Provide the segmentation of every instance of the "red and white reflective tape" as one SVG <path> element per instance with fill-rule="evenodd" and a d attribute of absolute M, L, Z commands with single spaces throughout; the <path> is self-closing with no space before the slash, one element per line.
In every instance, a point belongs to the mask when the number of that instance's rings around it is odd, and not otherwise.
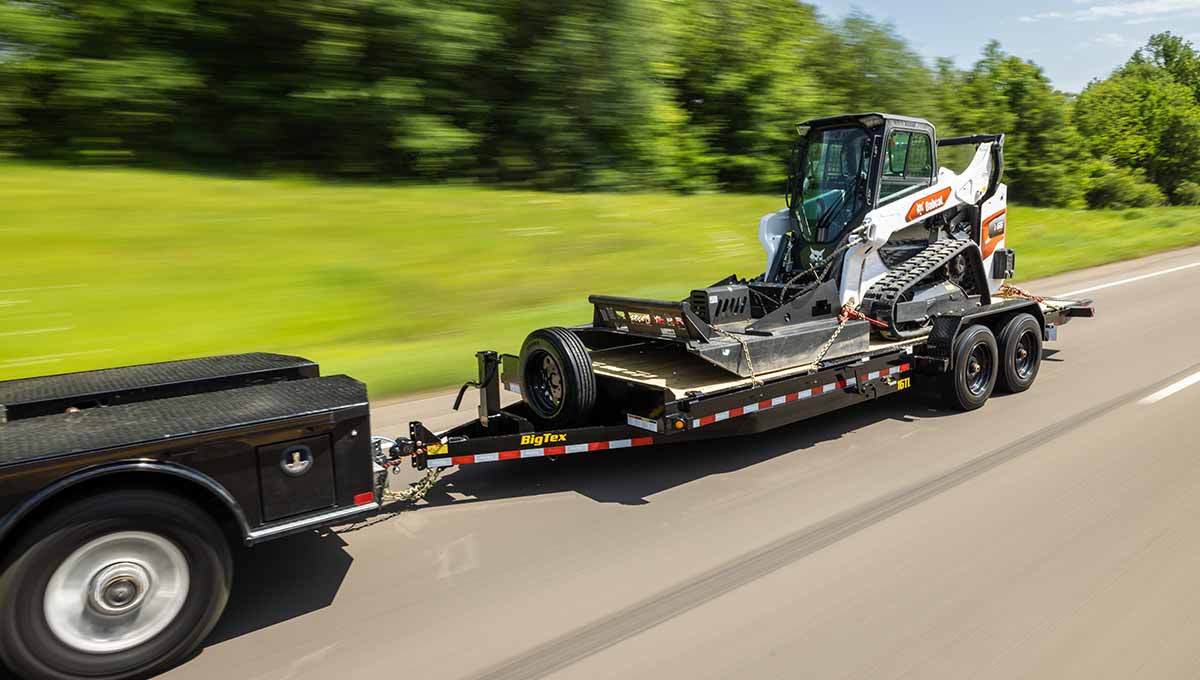
<path fill-rule="evenodd" d="M 698 428 L 733 418 L 773 408 L 788 403 L 806 399 L 857 385 L 858 380 L 855 376 L 847 379 L 815 387 L 802 391 L 783 395 L 692 420 L 692 428 Z M 910 370 L 910 364 L 905 364 L 870 372 L 863 377 L 868 381 L 899 374 Z"/>
<path fill-rule="evenodd" d="M 636 438 L 575 444 L 484 453 L 442 457 L 427 459 L 428 468 L 436 468 L 468 464 L 551 456 L 626 448 L 650 445 L 654 443 L 654 437 Z"/>

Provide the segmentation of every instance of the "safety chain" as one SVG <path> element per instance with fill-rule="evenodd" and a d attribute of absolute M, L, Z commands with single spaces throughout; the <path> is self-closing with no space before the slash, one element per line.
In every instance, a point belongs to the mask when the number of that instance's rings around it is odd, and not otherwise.
<path fill-rule="evenodd" d="M 839 315 L 839 321 L 838 325 L 829 339 L 824 344 L 815 359 L 811 362 L 815 367 L 819 365 L 840 335 L 850 318 L 849 312 L 857 312 L 859 306 L 852 297 L 849 302 L 843 306 L 842 312 Z"/>
<path fill-rule="evenodd" d="M 853 297 L 843 307 L 839 314 L 839 324 L 831 336 L 822 347 L 812 364 L 819 365 L 838 338 L 849 320 L 853 319 L 864 320 L 872 325 L 884 328 L 888 327 L 886 323 L 870 317 L 860 311 L 861 303 L 855 301 Z"/>
<path fill-rule="evenodd" d="M 1008 283 L 1002 283 L 998 292 L 1002 295 L 1012 296 L 1024 298 L 1032 300 L 1036 302 L 1041 303 L 1045 301 L 1044 297 L 1038 296 Z"/>
<path fill-rule="evenodd" d="M 1045 304 L 1051 311 L 1061 311 L 1062 308 L 1058 307 L 1047 302 L 1045 297 L 1039 296 L 1007 283 L 1002 283 L 998 292 L 1003 296 L 1018 297 L 1028 299 L 1036 302 L 1039 304 Z"/>
<path fill-rule="evenodd" d="M 755 386 L 760 386 L 764 383 L 757 377 L 752 362 L 747 343 L 741 338 L 716 327 L 714 325 L 712 329 L 721 335 L 736 342 L 740 345 L 743 355 L 750 373 L 751 384 Z"/>
<path fill-rule="evenodd" d="M 419 480 L 411 484 L 408 489 L 400 492 L 394 492 L 386 488 L 382 492 L 381 505 L 386 505 L 392 503 L 414 503 L 424 498 L 437 482 L 444 468 L 432 468 L 427 470 L 425 475 Z M 384 513 L 345 527 L 334 533 L 341 534 L 357 531 L 391 519 L 399 515 L 404 508 Z M 384 467 L 394 474 L 397 470 L 401 461 L 388 461 Z"/>
<path fill-rule="evenodd" d="M 385 502 L 405 502 L 414 503 L 423 499 L 436 484 L 444 468 L 429 468 L 421 479 L 411 484 L 408 489 L 400 492 L 394 492 L 385 488 L 383 495 Z"/>

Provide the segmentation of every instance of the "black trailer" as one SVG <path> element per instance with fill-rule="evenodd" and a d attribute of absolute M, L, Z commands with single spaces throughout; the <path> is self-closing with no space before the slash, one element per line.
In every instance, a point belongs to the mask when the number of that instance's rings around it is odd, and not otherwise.
<path fill-rule="evenodd" d="M 477 353 L 479 378 L 463 386 L 458 402 L 470 386 L 480 393 L 478 418 L 436 434 L 417 421 L 411 422 L 409 435 L 391 447 L 392 464 L 409 455 L 415 468 L 434 471 L 452 466 L 592 452 L 760 432 L 904 390 L 920 380 L 937 380 L 949 405 L 962 411 L 980 407 L 997 387 L 1018 393 L 1032 386 L 1042 355 L 1042 342 L 1057 340 L 1058 329 L 1075 317 L 1094 316 L 1091 300 L 1048 300 L 1007 287 L 987 304 L 934 318 L 931 331 L 923 337 L 896 341 L 871 339 L 866 348 L 808 364 L 741 376 L 716 366 L 720 362 L 738 364 L 738 347 L 734 339 L 724 344 L 727 358 L 708 361 L 662 335 L 662 329 L 691 327 L 686 303 L 663 310 L 672 303 L 595 296 L 596 318 L 592 325 L 552 330 L 575 337 L 586 347 L 596 379 L 595 406 L 584 423 L 550 428 L 528 402 L 534 395 L 502 408 L 500 389 L 530 392 L 525 368 L 531 358 L 486 351 Z M 847 325 L 872 322 L 846 312 L 824 331 L 823 343 L 828 351 Z M 620 318 L 648 318 L 661 324 L 648 323 L 646 330 L 615 327 L 607 321 L 614 304 L 626 308 Z"/>
<path fill-rule="evenodd" d="M 321 376 L 318 365 L 303 358 L 268 354 L 242 354 L 0 382 L 0 660 L 21 678 L 140 678 L 178 663 L 200 645 L 224 609 L 232 580 L 231 546 L 240 543 L 251 545 L 301 531 L 342 523 L 377 509 L 386 473 L 374 463 L 366 386 L 346 376 Z"/>

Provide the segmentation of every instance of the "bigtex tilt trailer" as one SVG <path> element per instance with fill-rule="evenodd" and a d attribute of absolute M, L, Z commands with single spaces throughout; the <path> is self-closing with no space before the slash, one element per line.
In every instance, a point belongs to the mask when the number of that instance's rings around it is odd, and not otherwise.
<path fill-rule="evenodd" d="M 466 385 L 480 389 L 479 418 L 438 434 L 416 421 L 391 450 L 393 460 L 410 455 L 418 469 L 561 455 L 758 432 L 906 389 L 919 379 L 935 379 L 948 406 L 965 411 L 981 407 L 996 388 L 1016 393 L 1030 388 L 1037 375 L 1043 347 L 1070 318 L 1094 315 L 1090 300 L 1046 300 L 1006 284 L 1015 267 L 1015 253 L 1006 247 L 1006 187 L 1002 182 L 1003 135 L 982 135 L 936 140 L 933 127 L 924 120 L 874 113 L 818 119 L 801 124 L 790 170 L 785 209 L 762 218 L 758 235 L 767 255 L 766 272 L 749 280 L 730 276 L 677 301 L 592 295 L 593 321 L 587 326 L 539 329 L 528 336 L 519 355 L 479 352 L 479 378 Z M 937 166 L 937 149 L 955 145 L 974 146 L 974 156 L 962 174 Z M 519 393 L 523 400 L 502 408 L 500 387 Z"/>
<path fill-rule="evenodd" d="M 784 209 L 762 219 L 758 235 L 767 255 L 766 272 L 749 280 L 731 276 L 678 301 L 594 296 L 591 324 L 534 330 L 518 355 L 478 352 L 478 379 L 463 386 L 480 390 L 478 418 L 438 434 L 413 421 L 406 436 L 391 440 L 371 433 L 366 388 L 348 376 L 321 376 L 316 364 L 297 357 L 258 354 L 217 357 L 0 382 L 0 661 L 23 678 L 128 680 L 163 670 L 198 648 L 226 605 L 232 577 L 230 548 L 343 522 L 379 508 L 388 472 L 406 459 L 429 474 L 406 494 L 412 499 L 449 466 L 637 447 L 762 431 L 906 389 L 922 379 L 937 381 L 949 407 L 966 410 L 982 407 L 995 388 L 1019 393 L 1034 384 L 1046 342 L 1073 317 L 1094 315 L 1090 301 L 1042 299 L 1008 285 L 1016 258 L 1006 246 L 1006 190 L 1001 181 L 1003 136 L 981 135 L 935 141 L 933 127 L 921 120 L 876 113 L 813 120 L 799 127 Z M 973 144 L 975 157 L 961 175 L 937 166 L 937 148 Z M 503 407 L 501 387 L 520 393 L 521 401 Z"/>

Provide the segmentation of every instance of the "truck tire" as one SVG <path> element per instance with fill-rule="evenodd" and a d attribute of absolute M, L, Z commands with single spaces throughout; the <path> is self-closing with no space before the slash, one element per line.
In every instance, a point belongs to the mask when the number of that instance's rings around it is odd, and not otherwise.
<path fill-rule="evenodd" d="M 1015 316 L 1004 325 L 998 338 L 1001 367 L 998 377 L 998 385 L 1002 390 L 1012 393 L 1023 392 L 1031 387 L 1038 373 L 1042 356 L 1042 326 L 1035 317 L 1027 313 L 1022 313 Z"/>
<path fill-rule="evenodd" d="M 540 425 L 550 428 L 561 428 L 586 423 L 595 405 L 597 393 L 596 379 L 589 353 L 579 338 L 569 330 L 558 326 L 534 331 L 525 339 L 520 356 L 522 397 L 529 406 Z"/>
<path fill-rule="evenodd" d="M 19 677 L 34 680 L 127 680 L 150 676 L 178 663 L 200 645 L 220 617 L 229 596 L 232 574 L 230 547 L 223 533 L 203 508 L 179 496 L 157 491 L 132 489 L 98 494 L 68 505 L 38 522 L 14 545 L 0 575 L 0 659 Z"/>
<path fill-rule="evenodd" d="M 981 407 L 991 395 L 996 385 L 999 361 L 996 338 L 988 327 L 976 324 L 969 327 L 960 333 L 954 345 L 952 369 L 941 377 L 941 392 L 944 403 L 953 410 L 969 411 Z"/>

